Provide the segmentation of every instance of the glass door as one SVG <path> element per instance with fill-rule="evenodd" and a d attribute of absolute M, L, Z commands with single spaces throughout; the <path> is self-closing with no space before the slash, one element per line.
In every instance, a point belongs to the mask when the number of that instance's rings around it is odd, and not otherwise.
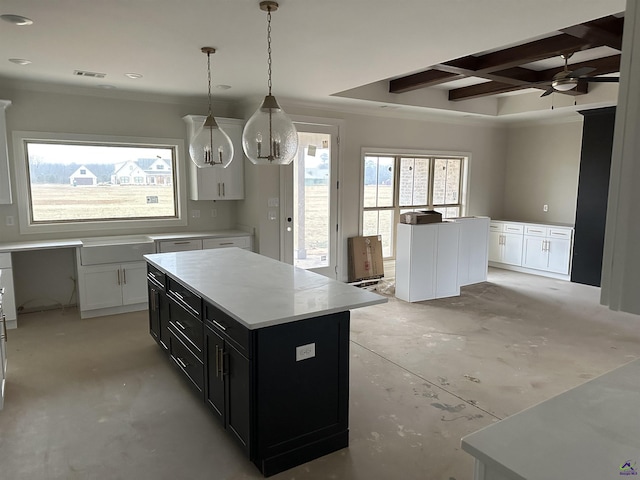
<path fill-rule="evenodd" d="M 283 219 L 284 231 L 281 237 L 281 258 L 287 263 L 333 278 L 337 277 L 337 231 L 338 227 L 337 214 L 337 148 L 338 126 L 307 124 L 296 124 L 299 141 L 298 153 L 292 164 L 282 169 L 283 177 Z"/>

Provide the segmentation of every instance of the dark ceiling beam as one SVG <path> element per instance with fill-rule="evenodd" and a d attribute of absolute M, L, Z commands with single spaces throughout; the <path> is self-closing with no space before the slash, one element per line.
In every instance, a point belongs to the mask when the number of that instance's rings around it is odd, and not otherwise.
<path fill-rule="evenodd" d="M 389 82 L 389 93 L 403 93 L 414 90 L 436 85 L 458 79 L 463 77 L 459 74 L 434 70 L 425 71 L 399 78 Z"/>
<path fill-rule="evenodd" d="M 609 16 L 595 21 L 566 28 L 560 30 L 566 34 L 593 42 L 600 43 L 611 48 L 622 51 L 622 36 L 624 24 L 624 17 L 619 17 Z"/>
<path fill-rule="evenodd" d="M 496 82 L 486 82 L 480 84 L 449 90 L 449 101 L 467 100 L 473 98 L 477 98 L 520 90 L 525 88 L 529 88 L 528 86 L 508 84 Z M 540 87 L 545 89 L 549 87 L 544 86 Z"/>

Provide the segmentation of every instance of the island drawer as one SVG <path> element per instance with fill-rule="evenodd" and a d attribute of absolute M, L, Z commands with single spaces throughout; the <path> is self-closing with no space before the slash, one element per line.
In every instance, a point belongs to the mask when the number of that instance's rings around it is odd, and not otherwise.
<path fill-rule="evenodd" d="M 183 309 L 170 303 L 170 313 L 169 328 L 172 334 L 179 339 L 201 360 L 203 360 L 204 331 L 202 322 L 184 311 Z"/>
<path fill-rule="evenodd" d="M 172 360 L 192 382 L 199 392 L 203 392 L 204 382 L 204 365 L 176 336 L 172 336 L 171 341 L 171 350 L 170 355 Z"/>
<path fill-rule="evenodd" d="M 226 337 L 236 345 L 245 355 L 250 356 L 249 341 L 250 333 L 248 329 L 237 321 L 214 306 L 204 302 L 204 309 L 205 323 L 213 330 Z"/>
<path fill-rule="evenodd" d="M 166 283 L 166 275 L 158 269 L 148 264 L 147 265 L 147 278 L 150 283 L 159 288 L 165 291 Z"/>
<path fill-rule="evenodd" d="M 200 297 L 169 277 L 167 280 L 167 293 L 168 297 L 198 319 L 200 319 L 202 315 L 202 301 Z"/>

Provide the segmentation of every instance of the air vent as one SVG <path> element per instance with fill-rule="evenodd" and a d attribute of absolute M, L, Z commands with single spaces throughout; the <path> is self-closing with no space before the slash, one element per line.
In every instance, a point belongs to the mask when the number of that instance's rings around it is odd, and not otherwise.
<path fill-rule="evenodd" d="M 95 78 L 105 78 L 107 74 L 103 73 L 91 72 L 87 71 L 75 70 L 73 75 L 79 76 Z"/>

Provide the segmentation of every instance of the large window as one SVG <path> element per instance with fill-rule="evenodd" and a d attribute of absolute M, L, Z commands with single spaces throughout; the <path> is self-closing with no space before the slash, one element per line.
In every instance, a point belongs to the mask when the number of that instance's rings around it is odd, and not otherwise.
<path fill-rule="evenodd" d="M 145 143 L 134 141 L 143 139 L 123 139 L 107 142 L 86 136 L 77 136 L 73 139 L 59 138 L 51 134 L 18 135 L 16 150 L 25 161 L 18 170 L 18 183 L 23 192 L 20 203 L 21 227 L 35 231 L 92 230 L 122 228 L 131 229 L 185 223 L 181 222 L 178 167 L 179 145 L 153 142 Z"/>
<path fill-rule="evenodd" d="M 363 210 L 362 215 L 363 235 L 382 235 L 383 256 L 388 259 L 394 256 L 394 242 L 395 228 L 400 214 L 408 211 L 433 209 L 441 213 L 445 219 L 464 215 L 463 192 L 466 157 L 458 156 L 377 155 L 365 153 L 363 175 Z"/>

